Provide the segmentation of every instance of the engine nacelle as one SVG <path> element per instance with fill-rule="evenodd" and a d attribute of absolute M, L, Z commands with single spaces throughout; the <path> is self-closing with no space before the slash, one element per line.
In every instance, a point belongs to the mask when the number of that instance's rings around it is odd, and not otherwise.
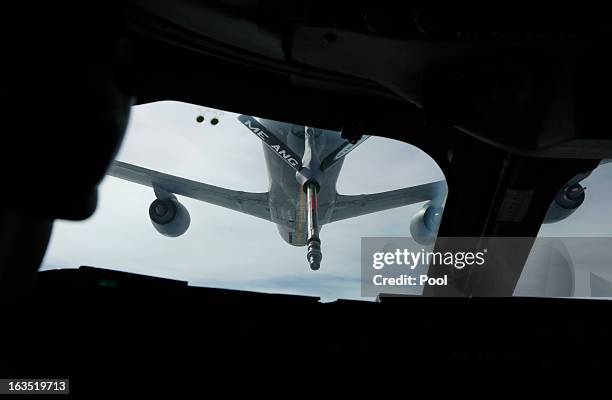
<path fill-rule="evenodd" d="M 543 223 L 552 223 L 560 221 L 566 218 L 570 215 L 584 202 L 585 196 L 584 188 L 578 182 L 573 184 L 564 186 L 555 197 L 547 212 Z"/>
<path fill-rule="evenodd" d="M 418 243 L 424 245 L 429 245 L 435 242 L 442 217 L 443 209 L 442 207 L 428 203 L 415 214 L 410 223 L 410 232 L 413 239 Z"/>
<path fill-rule="evenodd" d="M 186 232 L 190 224 L 190 216 L 187 210 L 174 196 L 163 199 L 157 199 L 150 204 L 149 211 L 149 215 L 152 223 L 156 230 L 163 235 L 169 237 L 178 237 Z"/>

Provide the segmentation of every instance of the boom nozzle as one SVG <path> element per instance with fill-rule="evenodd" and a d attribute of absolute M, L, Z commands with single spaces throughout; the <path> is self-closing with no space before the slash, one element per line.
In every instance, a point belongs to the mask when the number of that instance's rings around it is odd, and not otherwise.
<path fill-rule="evenodd" d="M 320 263 L 322 259 L 321 242 L 318 235 L 319 231 L 318 214 L 318 201 L 317 197 L 318 185 L 314 182 L 309 182 L 306 184 L 308 216 L 308 231 L 307 244 L 308 248 L 307 255 L 307 259 L 312 270 L 318 270 L 320 267 Z"/>
<path fill-rule="evenodd" d="M 320 239 L 317 237 L 309 239 L 308 246 L 307 258 L 311 269 L 314 270 L 318 270 L 320 267 L 320 263 L 322 258 L 321 245 Z"/>
<path fill-rule="evenodd" d="M 315 138 L 315 131 L 309 127 L 304 127 L 305 148 L 302 160 L 302 169 L 296 173 L 296 179 L 306 193 L 307 199 L 307 213 L 308 229 L 306 242 L 308 247 L 307 258 L 309 265 L 312 270 L 318 270 L 322 259 L 321 244 L 319 236 L 320 228 L 318 218 L 318 194 L 319 188 L 318 179 L 321 173 L 320 163 L 316 149 Z"/>

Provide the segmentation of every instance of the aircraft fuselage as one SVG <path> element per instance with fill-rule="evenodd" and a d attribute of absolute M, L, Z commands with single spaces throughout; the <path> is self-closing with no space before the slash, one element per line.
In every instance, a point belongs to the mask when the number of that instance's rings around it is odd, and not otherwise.
<path fill-rule="evenodd" d="M 281 236 L 287 243 L 297 246 L 306 246 L 307 234 L 307 208 L 306 193 L 296 179 L 296 171 L 290 166 L 271 149 L 263 144 L 264 153 L 270 186 L 269 191 L 269 204 L 272 222 L 276 224 Z M 318 212 L 320 226 L 329 221 L 337 195 L 336 186 L 344 159 L 342 159 L 325 170 L 318 178 L 319 189 L 318 196 Z M 338 140 L 323 132 L 317 135 L 317 145 L 316 150 L 322 159 L 323 155 L 331 153 L 338 145 Z M 289 133 L 286 138 L 289 145 L 298 153 L 303 153 L 305 142 L 303 137 Z"/>

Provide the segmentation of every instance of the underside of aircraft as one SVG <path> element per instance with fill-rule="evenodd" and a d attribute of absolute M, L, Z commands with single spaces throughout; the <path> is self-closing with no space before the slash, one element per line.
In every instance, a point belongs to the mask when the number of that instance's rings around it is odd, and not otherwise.
<path fill-rule="evenodd" d="M 149 207 L 149 214 L 152 224 L 158 232 L 166 236 L 175 237 L 183 235 L 189 227 L 191 219 L 188 210 L 177 200 L 176 194 L 213 204 L 272 222 L 276 224 L 283 239 L 294 246 L 308 246 L 307 259 L 312 270 L 319 270 L 322 258 L 320 232 L 322 226 L 329 223 L 424 201 L 428 202 L 414 218 L 411 224 L 411 235 L 421 243 L 430 244 L 435 240 L 441 217 L 446 188 L 443 180 L 407 188 L 378 193 L 357 195 L 342 195 L 337 193 L 336 184 L 344 157 L 368 137 L 365 136 L 354 143 L 334 136 L 329 131 L 324 139 L 333 138 L 317 146 L 317 137 L 323 139 L 321 131 L 310 127 L 292 125 L 288 131 L 301 133 L 299 144 L 304 149 L 302 156 L 296 154 L 288 145 L 288 135 L 282 136 L 280 132 L 273 132 L 275 123 L 267 120 L 268 128 L 253 118 L 243 115 L 238 118 L 251 131 L 261 138 L 267 156 L 270 191 L 263 193 L 254 193 L 232 190 L 201 183 L 151 170 L 120 161 L 113 161 L 107 173 L 111 176 L 151 187 L 156 197 Z M 281 174 L 280 170 L 288 168 L 292 173 Z M 287 199 L 287 193 L 295 194 Z"/>

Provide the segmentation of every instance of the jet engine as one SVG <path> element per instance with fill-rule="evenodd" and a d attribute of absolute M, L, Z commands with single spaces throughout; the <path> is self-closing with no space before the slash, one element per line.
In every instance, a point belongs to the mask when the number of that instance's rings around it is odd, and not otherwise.
<path fill-rule="evenodd" d="M 574 184 L 564 186 L 558 193 L 550 206 L 543 222 L 544 223 L 552 223 L 557 222 L 566 218 L 570 215 L 584 202 L 585 196 L 584 187 L 579 183 L 572 183 Z"/>
<path fill-rule="evenodd" d="M 190 224 L 190 216 L 186 208 L 173 196 L 162 199 L 157 199 L 152 202 L 149 208 L 149 215 L 152 223 L 156 230 L 163 235 L 169 237 L 178 237 L 186 232 Z"/>
<path fill-rule="evenodd" d="M 410 232 L 413 239 L 418 243 L 424 245 L 429 245 L 435 242 L 442 217 L 443 209 L 442 207 L 435 205 L 431 203 L 427 203 L 413 217 L 410 224 Z"/>

